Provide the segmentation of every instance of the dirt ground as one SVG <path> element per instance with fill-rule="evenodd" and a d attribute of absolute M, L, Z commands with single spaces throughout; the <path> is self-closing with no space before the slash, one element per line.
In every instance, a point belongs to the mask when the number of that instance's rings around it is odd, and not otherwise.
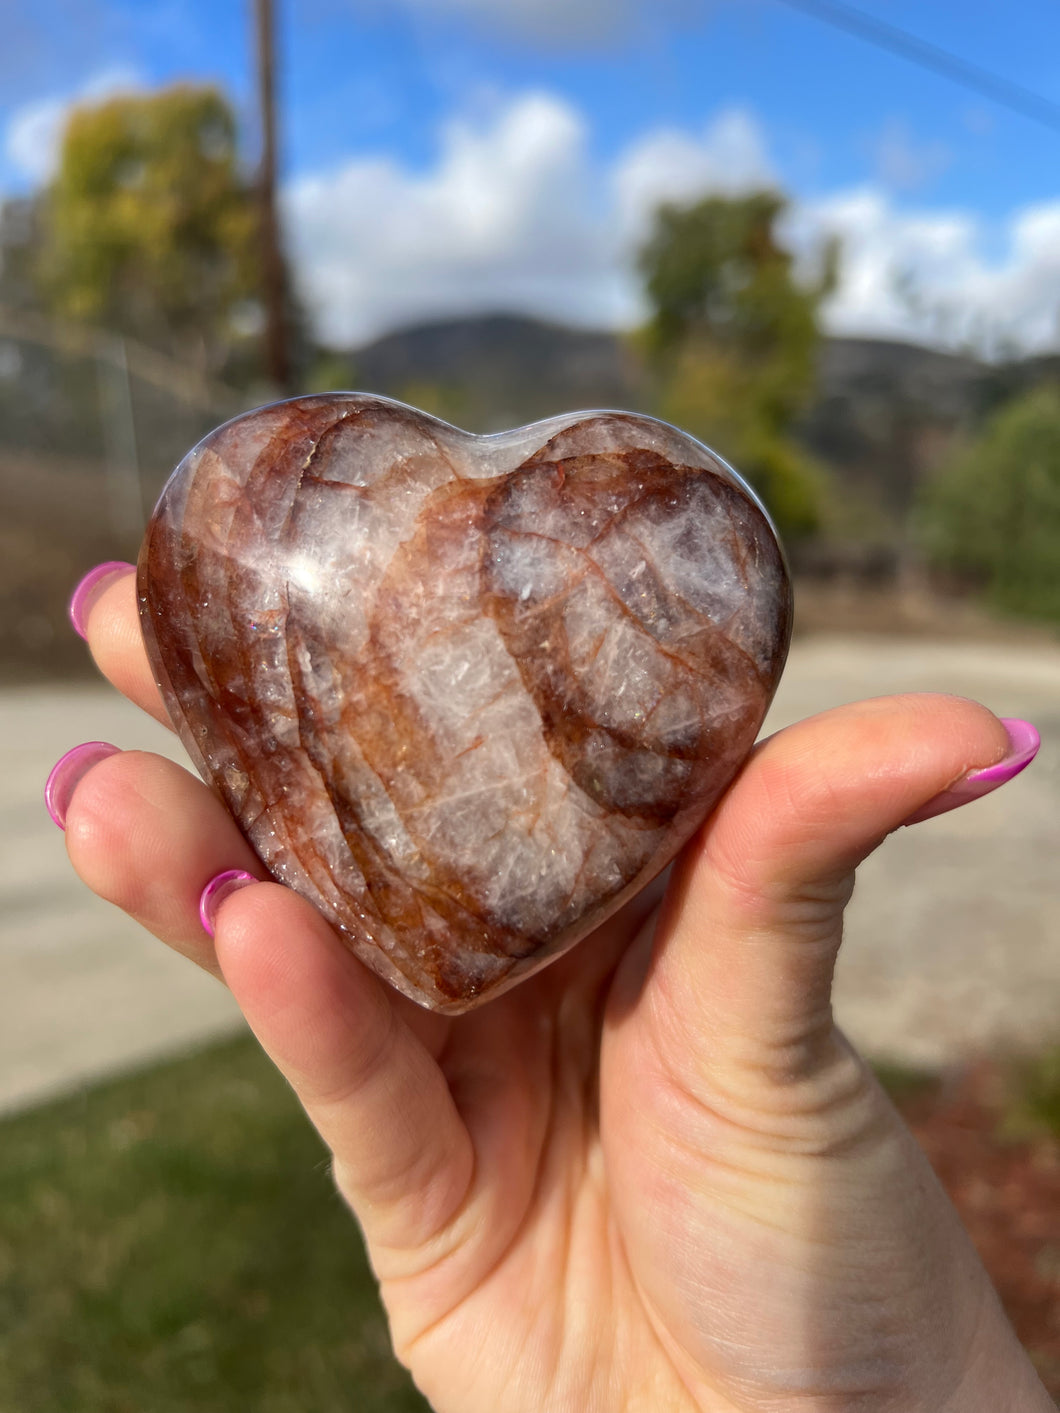
<path fill-rule="evenodd" d="M 899 1106 L 927 1154 L 976 1245 L 1019 1336 L 1053 1397 L 1060 1400 L 1060 1135 L 1012 1133 L 1012 1077 L 995 1064 L 980 1062 L 898 1102 Z"/>

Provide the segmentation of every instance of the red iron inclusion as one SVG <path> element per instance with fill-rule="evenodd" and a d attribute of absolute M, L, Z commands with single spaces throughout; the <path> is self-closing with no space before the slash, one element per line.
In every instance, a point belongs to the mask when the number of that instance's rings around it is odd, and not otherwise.
<path fill-rule="evenodd" d="M 365 963 L 413 1000 L 441 1012 L 463 1012 L 506 989 L 584 937 L 659 872 L 704 819 L 752 746 L 780 675 L 790 634 L 791 596 L 782 556 L 769 521 L 739 478 L 704 446 L 661 422 L 626 413 L 578 413 L 491 437 L 471 436 L 403 405 L 369 395 L 335 394 L 272 404 L 213 431 L 176 469 L 154 513 L 139 560 L 139 594 L 146 647 L 168 709 L 188 751 L 275 877 L 312 901 Z"/>

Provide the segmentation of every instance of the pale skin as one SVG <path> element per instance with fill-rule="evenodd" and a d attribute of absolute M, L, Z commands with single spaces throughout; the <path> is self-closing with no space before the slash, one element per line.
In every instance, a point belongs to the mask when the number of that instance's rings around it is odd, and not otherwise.
<path fill-rule="evenodd" d="M 225 868 L 264 872 L 216 797 L 195 777 L 163 758 L 130 751 L 101 761 L 80 783 L 67 813 L 67 847 L 84 882 L 229 986 L 260 1042 L 291 1084 L 332 1154 L 335 1182 L 362 1226 L 400 1357 L 438 1413 L 1053 1413 L 1054 1406 L 1013 1334 L 970 1241 L 912 1137 L 831 1018 L 831 978 L 855 866 L 921 805 L 966 773 L 1000 760 L 1009 746 L 1003 727 L 985 707 L 952 696 L 918 695 L 856 703 L 805 721 L 763 742 L 668 877 L 549 969 L 478 1011 L 456 1019 L 432 1015 L 400 997 L 359 964 L 309 904 L 271 882 L 245 888 L 222 904 L 212 944 L 196 916 L 202 886 Z M 103 591 L 89 615 L 89 644 L 104 674 L 139 707 L 167 721 L 141 645 L 130 576 Z"/>

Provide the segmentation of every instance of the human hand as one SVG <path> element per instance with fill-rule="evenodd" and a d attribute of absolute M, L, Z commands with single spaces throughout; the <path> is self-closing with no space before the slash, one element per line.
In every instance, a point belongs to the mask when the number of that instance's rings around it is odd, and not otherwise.
<path fill-rule="evenodd" d="M 335 1180 L 362 1225 L 399 1354 L 439 1413 L 648 1410 L 952 1413 L 1036 1413 L 1053 1407 L 1011 1331 L 969 1241 L 916 1144 L 831 1019 L 830 982 L 855 865 L 892 830 L 970 770 L 999 761 L 1011 748 L 1004 728 L 984 707 L 952 697 L 918 696 L 855 704 L 806 721 L 764 742 L 669 876 L 562 959 L 477 1012 L 451 1019 L 422 1011 L 369 974 L 306 901 L 270 882 L 240 889 L 218 907 L 213 944 L 199 924 L 199 894 L 221 870 L 264 872 L 221 804 L 203 783 L 162 757 L 123 752 L 98 762 L 64 803 L 69 854 L 83 880 L 167 942 L 226 980 L 262 1044 L 289 1080 L 334 1156 Z M 131 575 L 111 580 L 92 605 L 87 636 L 103 672 L 134 701 L 165 721 L 141 645 Z"/>

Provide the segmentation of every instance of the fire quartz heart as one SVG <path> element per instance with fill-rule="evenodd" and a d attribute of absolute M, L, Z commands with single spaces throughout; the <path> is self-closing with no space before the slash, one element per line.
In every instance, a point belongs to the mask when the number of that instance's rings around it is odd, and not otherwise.
<path fill-rule="evenodd" d="M 178 466 L 154 512 L 140 558 L 138 586 L 146 647 L 173 723 L 202 775 L 220 794 L 272 876 L 312 901 L 366 964 L 413 1000 L 441 1012 L 462 1012 L 506 989 L 579 941 L 659 872 L 707 815 L 753 744 L 783 666 L 790 630 L 790 590 L 782 555 L 767 516 L 736 474 L 701 444 L 657 420 L 625 413 L 578 413 L 494 436 L 473 436 L 396 402 L 368 395 L 339 394 L 287 400 L 240 417 L 210 434 Z"/>

